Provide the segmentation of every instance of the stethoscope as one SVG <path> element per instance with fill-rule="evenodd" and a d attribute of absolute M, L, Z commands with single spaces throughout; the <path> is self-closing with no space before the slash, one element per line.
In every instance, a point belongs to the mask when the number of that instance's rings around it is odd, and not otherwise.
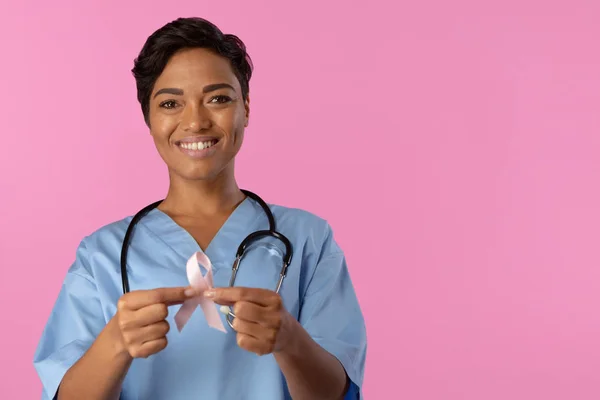
<path fill-rule="evenodd" d="M 275 292 L 279 293 L 281 287 L 291 261 L 293 252 L 291 243 L 287 237 L 276 231 L 275 220 L 271 211 L 266 203 L 257 195 L 244 189 L 240 190 L 248 197 L 254 200 L 260 205 L 267 217 L 269 224 L 269 230 L 264 230 L 256 231 L 250 234 L 242 241 L 237 250 L 236 257 L 233 263 L 232 270 L 232 274 L 228 286 L 233 287 L 240 264 L 245 252 L 251 244 L 262 238 L 271 237 L 281 241 L 285 247 L 285 253 L 283 257 L 283 262 Z M 123 291 L 124 294 L 130 291 L 127 269 L 127 255 L 132 233 L 137 223 L 148 213 L 162 203 L 162 199 L 145 207 L 135 214 L 127 229 L 123 242 L 120 261 Z M 231 310 L 227 313 L 227 321 L 231 328 L 235 316 Z"/>

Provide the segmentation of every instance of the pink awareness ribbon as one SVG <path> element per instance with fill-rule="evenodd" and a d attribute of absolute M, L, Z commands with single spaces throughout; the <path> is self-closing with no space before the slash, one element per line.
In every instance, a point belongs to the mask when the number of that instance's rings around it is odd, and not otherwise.
<path fill-rule="evenodd" d="M 178 330 L 181 331 L 197 307 L 200 306 L 204 313 L 209 326 L 223 332 L 226 332 L 215 304 L 212 300 L 199 295 L 184 302 L 175 316 L 175 320 Z M 187 262 L 186 268 L 188 280 L 191 286 L 196 289 L 201 293 L 209 289 L 213 289 L 213 280 L 212 265 L 210 260 L 203 252 L 196 252 Z M 202 276 L 200 265 L 204 266 L 207 271 L 205 276 Z"/>

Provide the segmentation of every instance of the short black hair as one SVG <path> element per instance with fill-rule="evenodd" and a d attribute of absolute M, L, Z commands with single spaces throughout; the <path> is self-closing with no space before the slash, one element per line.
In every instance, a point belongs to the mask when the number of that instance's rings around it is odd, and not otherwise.
<path fill-rule="evenodd" d="M 190 18 L 179 18 L 161 27 L 149 36 L 134 63 L 132 73 L 136 80 L 137 92 L 137 98 L 140 103 L 145 121 L 149 126 L 149 107 L 150 97 L 156 81 L 173 55 L 181 50 L 191 48 L 203 48 L 208 49 L 228 59 L 241 87 L 243 98 L 247 99 L 249 92 L 249 82 L 251 78 L 253 69 L 252 61 L 247 52 L 245 44 L 236 36 L 232 34 L 225 34 L 214 24 L 202 18 L 194 17 Z"/>

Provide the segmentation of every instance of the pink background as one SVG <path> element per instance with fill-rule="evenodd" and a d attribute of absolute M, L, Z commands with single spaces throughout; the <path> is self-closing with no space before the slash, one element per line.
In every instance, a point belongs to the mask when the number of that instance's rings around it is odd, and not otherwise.
<path fill-rule="evenodd" d="M 33 352 L 80 238 L 102 225 L 132 213 L 166 193 L 166 173 L 143 124 L 130 71 L 133 59 L 152 30 L 179 16 L 203 16 L 244 39 L 257 66 L 252 87 L 252 122 L 238 164 L 239 183 L 273 202 L 308 209 L 330 220 L 346 253 L 368 325 L 369 350 L 364 390 L 367 399 L 395 398 L 417 400 L 600 399 L 600 253 L 598 243 L 600 228 L 600 134 L 600 3 L 596 1 L 365 1 L 231 1 L 227 2 L 67 1 L 2 2 L 0 7 L 2 143 L 0 147 L 1 190 L 0 257 L 1 334 L 0 398 L 38 399 L 41 387 L 32 366 Z"/>

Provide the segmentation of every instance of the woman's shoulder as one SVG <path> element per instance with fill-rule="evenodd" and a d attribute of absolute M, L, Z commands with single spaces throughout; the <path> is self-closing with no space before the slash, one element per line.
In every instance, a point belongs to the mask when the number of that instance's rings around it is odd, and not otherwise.
<path fill-rule="evenodd" d="M 324 217 L 314 212 L 305 209 L 289 207 L 275 204 L 268 204 L 276 221 L 276 229 L 281 233 L 298 242 L 304 242 L 306 246 L 314 251 L 320 252 L 324 251 L 333 252 L 341 252 L 334 238 L 334 231 L 328 220 Z"/>
<path fill-rule="evenodd" d="M 329 229 L 331 228 L 327 220 L 323 217 L 313 212 L 306 209 L 290 207 L 277 204 L 268 204 L 276 220 L 278 226 L 299 225 L 304 229 L 320 230 L 325 229 Z"/>
<path fill-rule="evenodd" d="M 111 247 L 118 243 L 122 243 L 123 240 L 128 227 L 133 218 L 131 215 L 123 218 L 110 221 L 88 232 L 83 238 L 80 245 L 90 250 L 106 249 L 107 247 Z"/>
<path fill-rule="evenodd" d="M 107 223 L 89 231 L 83 235 L 76 248 L 75 259 L 68 272 L 68 277 L 76 276 L 87 277 L 88 280 L 93 278 L 97 266 L 118 265 L 119 256 L 122 243 L 128 226 L 133 217 L 130 216 Z"/>

